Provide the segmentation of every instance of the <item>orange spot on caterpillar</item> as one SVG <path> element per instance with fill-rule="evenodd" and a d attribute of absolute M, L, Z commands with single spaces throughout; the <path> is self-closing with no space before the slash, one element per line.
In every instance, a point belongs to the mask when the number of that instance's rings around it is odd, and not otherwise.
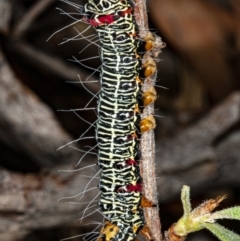
<path fill-rule="evenodd" d="M 134 33 L 128 34 L 128 36 L 133 37 L 134 37 L 134 38 L 138 36 L 136 32 Z"/>
<path fill-rule="evenodd" d="M 135 225 L 133 226 L 133 230 L 136 234 L 138 232 L 141 226 L 139 225 Z"/>
<path fill-rule="evenodd" d="M 140 113 L 140 110 L 138 104 L 136 104 L 134 111 L 136 113 Z"/>
<path fill-rule="evenodd" d="M 136 59 L 141 59 L 141 56 L 138 54 L 136 54 Z"/>
<path fill-rule="evenodd" d="M 143 82 L 139 77 L 138 75 L 136 78 L 136 83 L 139 84 L 143 84 Z"/>
<path fill-rule="evenodd" d="M 128 8 L 127 10 L 119 12 L 119 15 L 123 17 L 124 15 L 129 14 L 133 12 L 133 9 L 132 8 Z"/>
<path fill-rule="evenodd" d="M 117 226 L 108 221 L 106 221 L 103 227 L 100 232 L 99 239 L 98 237 L 97 241 L 112 241 L 116 236 L 120 228 Z"/>
<path fill-rule="evenodd" d="M 143 103 L 144 107 L 152 103 L 157 99 L 157 95 L 156 91 L 154 87 L 150 87 L 147 91 L 143 93 Z"/>
<path fill-rule="evenodd" d="M 141 120 L 139 125 L 140 127 L 140 129 L 141 133 L 146 132 L 150 130 L 155 128 L 156 127 L 156 123 L 154 117 L 151 115 L 149 116 L 148 117 Z"/>

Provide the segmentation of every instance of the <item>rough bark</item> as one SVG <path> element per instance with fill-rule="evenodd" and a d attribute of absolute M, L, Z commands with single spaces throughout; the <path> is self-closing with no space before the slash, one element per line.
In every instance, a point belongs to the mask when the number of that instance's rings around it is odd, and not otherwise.
<path fill-rule="evenodd" d="M 7 0 L 0 0 L 0 33 L 3 34 L 7 34 L 9 31 L 9 26 L 12 12 L 12 8 L 11 3 Z"/>
<path fill-rule="evenodd" d="M 18 55 L 25 60 L 32 66 L 34 66 L 42 72 L 47 71 L 62 79 L 65 79 L 73 83 L 77 87 L 82 89 L 84 88 L 80 81 L 79 76 L 80 76 L 82 80 L 88 79 L 88 81 L 85 81 L 84 84 L 87 88 L 95 94 L 98 92 L 100 87 L 98 82 L 90 82 L 97 79 L 95 76 L 89 77 L 90 74 L 85 70 L 81 68 L 70 65 L 56 57 L 46 54 L 39 50 L 38 50 L 29 44 L 21 41 L 17 42 L 12 39 L 10 46 L 11 46 L 11 51 Z"/>
<path fill-rule="evenodd" d="M 21 83 L 16 77 L 10 68 L 3 55 L 0 51 L 0 134 L 0 140 L 7 144 L 12 148 L 25 153 L 40 166 L 45 167 L 53 165 L 59 165 L 59 163 L 70 162 L 76 161 L 78 157 L 77 153 L 68 148 L 63 149 L 57 152 L 56 151 L 58 148 L 74 139 L 61 127 L 50 108 L 46 105 L 28 88 Z"/>
<path fill-rule="evenodd" d="M 30 8 L 28 12 L 26 12 L 20 21 L 19 20 L 14 28 L 13 27 L 12 35 L 17 38 L 21 38 L 27 30 L 31 25 L 36 18 L 54 2 L 57 0 L 38 0 L 40 1 L 36 1 L 36 3 Z"/>
<path fill-rule="evenodd" d="M 88 184 L 89 178 L 79 177 L 80 174 L 85 174 L 82 172 L 66 172 L 68 173 L 58 172 L 55 168 L 52 173 L 24 174 L 20 174 L 8 171 L 4 169 L 0 169 L 0 235 L 0 239 L 8 241 L 19 233 L 26 234 L 34 230 L 41 229 L 49 229 L 63 225 L 81 225 L 78 220 L 80 216 L 79 214 L 95 196 L 99 189 L 94 189 L 93 192 L 87 192 L 87 195 L 79 201 L 80 194 L 74 199 L 65 199 L 58 201 L 59 198 L 73 196 L 81 192 L 85 187 Z M 80 205 L 67 204 L 68 201 L 81 202 L 88 202 Z M 68 169 L 72 168 L 68 165 L 61 169 Z M 10 239 L 1 239 L 7 235 L 8 235 Z M 93 181 L 92 185 L 96 186 L 96 182 Z M 97 214 L 95 214 L 97 222 L 98 221 Z M 86 217 L 84 223 L 88 222 Z M 85 213 L 88 214 L 89 210 Z"/>
<path fill-rule="evenodd" d="M 240 160 L 237 154 L 239 154 L 239 143 L 238 132 L 234 134 L 237 138 L 230 137 L 226 140 L 223 135 L 240 122 L 240 93 L 238 92 L 233 94 L 222 103 L 214 109 L 197 123 L 175 135 L 171 138 L 163 139 L 157 146 L 159 150 L 157 160 L 157 165 L 158 185 L 160 188 L 160 200 L 165 201 L 172 197 L 176 194 L 176 190 L 180 190 L 183 184 L 190 185 L 194 192 L 204 191 L 207 185 L 210 188 L 224 183 L 236 185 L 239 181 L 236 176 L 239 170 L 234 167 Z M 223 153 L 228 145 L 230 151 Z M 232 155 L 232 160 L 228 159 Z M 233 168 L 232 172 L 229 168 Z"/>

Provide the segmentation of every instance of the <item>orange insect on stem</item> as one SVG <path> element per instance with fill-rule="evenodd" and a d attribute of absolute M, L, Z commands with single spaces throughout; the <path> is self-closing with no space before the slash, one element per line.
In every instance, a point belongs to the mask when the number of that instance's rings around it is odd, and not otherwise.
<path fill-rule="evenodd" d="M 152 115 L 148 116 L 148 117 L 141 120 L 139 125 L 140 127 L 140 129 L 141 133 L 146 132 L 155 128 L 156 126 L 156 122 L 153 116 Z"/>
<path fill-rule="evenodd" d="M 155 44 L 155 39 L 152 33 L 150 32 L 147 33 L 149 34 L 145 37 L 144 41 L 145 39 L 145 50 L 148 51 L 152 50 L 154 48 Z"/>
<path fill-rule="evenodd" d="M 147 91 L 143 93 L 143 103 L 144 107 L 145 107 L 150 104 L 154 102 L 157 98 L 157 94 L 155 89 L 152 85 Z"/>
<path fill-rule="evenodd" d="M 152 76 L 156 71 L 157 67 L 155 61 L 151 58 L 150 58 L 145 62 L 146 63 L 142 65 L 143 73 L 146 78 Z"/>

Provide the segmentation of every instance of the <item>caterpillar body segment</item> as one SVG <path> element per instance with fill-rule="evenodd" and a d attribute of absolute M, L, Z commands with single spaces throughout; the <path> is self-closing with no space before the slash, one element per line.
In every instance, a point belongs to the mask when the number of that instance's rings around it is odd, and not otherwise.
<path fill-rule="evenodd" d="M 141 59 L 142 54 L 154 48 L 154 37 L 150 34 L 142 41 L 138 36 L 138 28 L 135 21 L 132 2 L 128 0 L 88 0 L 88 2 L 83 8 L 84 20 L 93 26 L 97 31 L 101 45 L 101 50 L 100 52 L 102 63 L 100 78 L 101 92 L 98 98 L 97 114 L 99 118 L 96 124 L 96 139 L 99 147 L 98 156 L 98 164 L 101 169 L 101 174 L 100 181 L 98 186 L 101 191 L 99 205 L 104 216 L 107 220 L 100 233 L 98 241 L 135 241 L 137 233 L 142 232 L 146 236 L 150 236 L 145 223 L 142 207 L 151 207 L 151 202 L 144 202 L 145 206 L 143 205 L 142 196 L 142 183 L 139 166 L 140 159 L 139 142 L 139 133 L 154 129 L 156 125 L 154 118 L 151 116 L 141 121 L 140 100 L 143 96 L 143 107 L 155 101 L 156 97 L 156 92 L 151 89 L 144 93 L 141 93 L 142 80 L 152 75 L 156 72 L 156 63 L 151 59 L 142 64 Z M 139 51 L 144 44 L 143 52 Z"/>
<path fill-rule="evenodd" d="M 102 15 L 109 15 L 116 14 L 116 15 L 120 12 L 126 11 L 127 9 L 132 8 L 132 4 L 128 1 L 124 0 L 121 1 L 117 0 L 96 0 L 98 1 L 91 0 L 85 5 L 83 10 L 86 15 L 88 15 L 88 19 L 95 19 Z"/>
<path fill-rule="evenodd" d="M 134 155 L 133 157 L 126 160 L 125 158 L 119 159 L 119 161 L 115 163 L 110 162 L 108 158 L 107 158 L 108 156 L 101 155 L 101 163 L 99 163 L 100 168 L 112 168 L 112 167 L 120 170 L 125 167 L 131 165 L 139 165 L 139 162 L 140 156 L 138 152 L 137 154 L 134 158 Z"/>

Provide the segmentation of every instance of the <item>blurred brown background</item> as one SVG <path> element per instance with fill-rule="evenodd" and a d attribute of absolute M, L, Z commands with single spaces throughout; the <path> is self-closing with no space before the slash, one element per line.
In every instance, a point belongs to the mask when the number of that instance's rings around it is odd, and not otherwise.
<path fill-rule="evenodd" d="M 9 241 L 54 241 L 92 231 L 92 225 L 85 225 L 89 221 L 97 221 L 101 222 L 102 218 L 96 210 L 97 188 L 71 199 L 56 200 L 62 197 L 70 197 L 97 186 L 98 180 L 96 173 L 97 167 L 93 166 L 78 172 L 58 172 L 58 170 L 72 170 L 86 151 L 91 150 L 90 154 L 84 157 L 77 169 L 96 163 L 96 150 L 90 148 L 96 144 L 93 138 L 72 143 L 56 152 L 58 148 L 79 138 L 97 118 L 94 110 L 62 112 L 56 110 L 70 110 L 82 108 L 93 98 L 88 107 L 96 107 L 96 100 L 92 93 L 96 94 L 99 90 L 98 82 L 80 83 L 78 75 L 84 80 L 93 81 L 98 79 L 98 73 L 86 68 L 82 64 L 96 69 L 100 66 L 99 55 L 97 38 L 93 29 L 85 30 L 88 26 L 80 21 L 73 25 L 71 24 L 82 18 L 75 8 L 63 2 L 52 0 L 0 0 L 0 166 L 0 240 Z M 148 0 L 150 24 L 153 31 L 160 35 L 167 46 L 159 57 L 157 90 L 159 97 L 156 103 L 156 115 L 165 117 L 157 117 L 156 137 L 157 141 L 156 167 L 162 223 L 164 231 L 181 216 L 180 190 L 183 184 L 191 186 L 193 205 L 197 205 L 203 200 L 227 193 L 228 199 L 223 202 L 222 208 L 240 204 L 240 22 L 240 0 Z M 189 236 L 190 241 L 211 241 L 216 240 L 209 232 L 200 232 Z M 240 223 L 235 221 L 222 223 L 240 234 Z M 84 136 L 91 138 L 94 134 L 94 125 Z M 79 214 L 89 204 L 87 212 Z M 87 216 L 81 223 L 78 218 Z M 56 34 L 47 42 L 45 41 L 54 33 Z M 92 240 L 94 236 L 88 236 L 86 240 Z M 74 3 L 85 4 L 81 0 Z M 80 236 L 74 240 L 83 240 Z M 66 13 L 73 13 L 70 18 Z M 76 59 L 84 62 L 76 63 Z"/>

